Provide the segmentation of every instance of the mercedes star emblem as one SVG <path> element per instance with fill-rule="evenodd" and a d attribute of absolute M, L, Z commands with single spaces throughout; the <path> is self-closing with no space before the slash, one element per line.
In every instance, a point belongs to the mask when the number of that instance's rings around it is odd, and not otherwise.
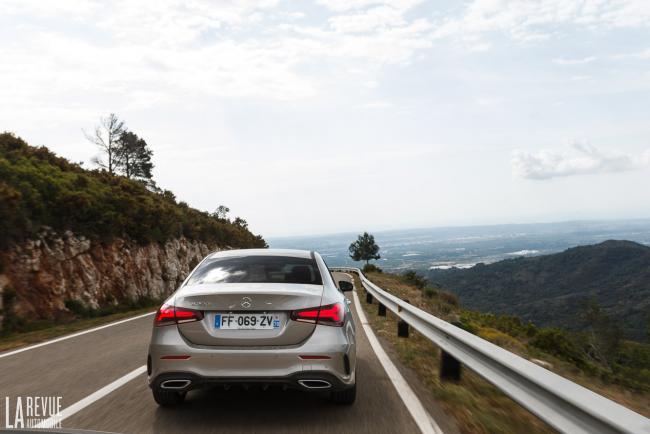
<path fill-rule="evenodd" d="M 249 297 L 243 297 L 241 302 L 241 306 L 246 309 L 251 307 L 252 305 L 252 299 Z"/>

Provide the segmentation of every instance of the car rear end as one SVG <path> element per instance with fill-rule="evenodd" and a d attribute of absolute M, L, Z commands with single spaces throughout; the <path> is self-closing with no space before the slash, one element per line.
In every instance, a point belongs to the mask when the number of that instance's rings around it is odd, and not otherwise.
<path fill-rule="evenodd" d="M 157 312 L 149 352 L 148 367 L 149 381 L 155 395 L 173 397 L 172 404 L 182 400 L 185 392 L 197 388 L 214 385 L 278 385 L 306 390 L 330 391 L 334 397 L 347 393 L 355 386 L 354 368 L 355 359 L 354 323 L 344 296 L 338 289 L 320 256 L 312 252 L 273 250 L 241 250 L 215 253 L 209 256 L 195 269 L 181 287 Z"/>

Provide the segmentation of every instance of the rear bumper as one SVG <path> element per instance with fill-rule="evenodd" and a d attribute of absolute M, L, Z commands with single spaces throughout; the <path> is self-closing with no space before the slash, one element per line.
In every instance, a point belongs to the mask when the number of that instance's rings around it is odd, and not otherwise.
<path fill-rule="evenodd" d="M 151 383 L 149 387 L 182 392 L 213 386 L 236 386 L 251 387 L 255 386 L 266 387 L 277 385 L 288 388 L 313 391 L 320 391 L 343 390 L 353 386 L 350 384 L 346 384 L 338 377 L 330 372 L 324 371 L 314 371 L 310 372 L 300 372 L 282 377 L 205 377 L 189 372 L 170 372 L 158 375 Z"/>
<path fill-rule="evenodd" d="M 317 380 L 327 382 L 330 390 L 338 390 L 350 387 L 355 383 L 356 355 L 353 330 L 348 330 L 344 327 L 317 326 L 311 336 L 301 344 L 293 347 L 267 347 L 233 348 L 198 346 L 189 343 L 180 334 L 176 326 L 154 328 L 149 351 L 148 370 L 150 387 L 159 387 L 167 380 L 178 380 L 177 386 L 184 384 L 180 380 L 190 380 L 184 387 L 179 387 L 179 391 L 189 390 L 214 384 L 280 384 L 291 388 L 310 389 L 303 384 L 305 380 Z M 165 356 L 190 356 L 186 359 L 164 359 Z M 308 356 L 325 356 L 327 359 L 313 359 Z"/>

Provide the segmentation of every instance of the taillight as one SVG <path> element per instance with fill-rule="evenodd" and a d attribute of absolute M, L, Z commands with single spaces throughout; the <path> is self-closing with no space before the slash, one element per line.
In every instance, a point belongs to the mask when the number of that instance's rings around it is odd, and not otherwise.
<path fill-rule="evenodd" d="M 203 319 L 203 312 L 201 311 L 178 307 L 172 305 L 164 304 L 159 309 L 156 314 L 154 324 L 157 326 L 161 326 L 173 324 L 177 324 L 195 321 L 199 321 Z"/>
<path fill-rule="evenodd" d="M 182 323 L 202 320 L 204 315 L 202 311 L 195 310 L 177 307 L 176 306 L 175 313 L 176 323 Z"/>
<path fill-rule="evenodd" d="M 312 308 L 304 309 L 291 312 L 291 319 L 295 321 L 313 323 L 332 326 L 342 326 L 344 322 L 345 313 L 342 303 L 334 303 L 334 304 Z"/>
<path fill-rule="evenodd" d="M 174 310 L 174 306 L 165 304 L 163 304 L 157 312 L 154 323 L 156 326 L 160 326 L 164 325 L 173 324 L 175 323 Z"/>

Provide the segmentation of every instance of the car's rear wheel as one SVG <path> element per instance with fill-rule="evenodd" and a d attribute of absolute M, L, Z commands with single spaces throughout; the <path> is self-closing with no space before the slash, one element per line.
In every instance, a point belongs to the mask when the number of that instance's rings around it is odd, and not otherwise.
<path fill-rule="evenodd" d="M 186 393 L 182 392 L 171 391 L 154 388 L 152 390 L 154 399 L 159 406 L 168 407 L 172 407 L 180 405 L 184 400 Z"/>
<path fill-rule="evenodd" d="M 335 391 L 330 392 L 330 401 L 336 404 L 341 405 L 351 405 L 355 402 L 356 396 L 356 383 L 351 387 L 343 390 Z"/>

